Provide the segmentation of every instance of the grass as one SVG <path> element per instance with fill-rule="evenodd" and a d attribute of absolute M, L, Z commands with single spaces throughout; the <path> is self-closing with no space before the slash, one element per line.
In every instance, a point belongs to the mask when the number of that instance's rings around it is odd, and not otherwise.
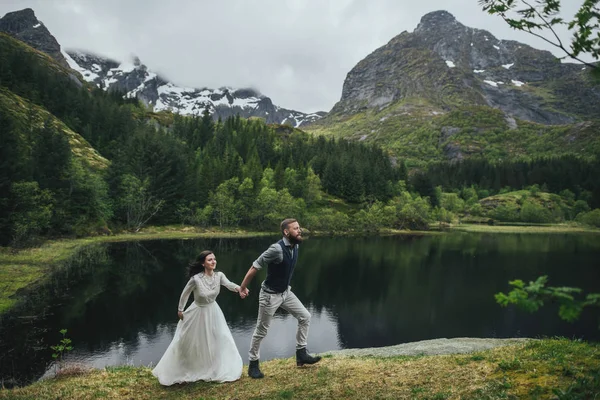
<path fill-rule="evenodd" d="M 541 224 L 537 225 L 529 224 L 492 225 L 480 224 L 461 224 L 459 225 L 452 225 L 448 230 L 476 233 L 511 233 L 509 234 L 521 233 L 600 233 L 600 229 L 574 224 Z"/>
<path fill-rule="evenodd" d="M 149 227 L 137 233 L 124 233 L 108 236 L 97 236 L 75 239 L 49 240 L 39 247 L 29 248 L 19 250 L 7 247 L 0 248 L 0 315 L 15 305 L 18 300 L 18 292 L 22 289 L 41 280 L 49 272 L 58 267 L 80 249 L 88 245 L 96 243 L 146 240 L 208 238 L 218 237 L 223 238 L 232 238 L 273 235 L 272 233 L 254 232 L 239 230 L 199 230 L 191 227 L 185 228 L 178 226 L 165 226 L 161 227 Z"/>
<path fill-rule="evenodd" d="M 499 348 L 471 354 L 405 357 L 327 357 L 315 366 L 297 368 L 293 359 L 278 359 L 262 363 L 261 368 L 267 376 L 261 380 L 252 380 L 246 376 L 246 366 L 239 381 L 224 384 L 200 382 L 163 388 L 152 375 L 149 367 L 113 367 L 70 375 L 65 373 L 58 378 L 42 381 L 23 388 L 0 390 L 0 399 L 92 399 L 96 398 L 115 399 L 127 398 L 132 399 L 315 399 L 513 399 L 564 398 L 590 398 L 600 390 L 600 345 L 565 339 L 545 339 L 524 344 Z"/>

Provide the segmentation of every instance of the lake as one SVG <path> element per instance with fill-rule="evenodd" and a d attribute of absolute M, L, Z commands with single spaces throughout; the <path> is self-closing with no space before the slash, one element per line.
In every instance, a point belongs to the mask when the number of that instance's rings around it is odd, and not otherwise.
<path fill-rule="evenodd" d="M 551 305 L 534 314 L 528 314 L 513 307 L 501 308 L 494 300 L 494 293 L 509 290 L 508 281 L 514 279 L 532 280 L 541 275 L 549 275 L 549 285 L 582 287 L 585 291 L 600 292 L 600 236 L 593 234 L 487 234 L 451 233 L 431 236 L 337 237 L 309 237 L 300 248 L 298 265 L 292 281 L 292 289 L 313 315 L 309 335 L 309 350 L 315 353 L 339 349 L 384 346 L 435 338 L 478 337 L 488 338 L 560 336 L 600 341 L 599 311 L 586 309 L 577 323 L 566 323 L 558 318 L 556 305 Z M 44 285 L 31 292 L 25 301 L 0 319 L 0 376 L 6 385 L 30 382 L 53 373 L 50 346 L 58 343 L 61 329 L 67 329 L 74 347 L 65 360 L 99 368 L 116 365 L 156 365 L 169 343 L 177 323 L 177 302 L 186 281 L 186 264 L 203 249 L 215 251 L 219 269 L 238 285 L 253 262 L 278 236 L 244 239 L 157 240 L 93 245 L 79 252 Z M 259 285 L 264 277 L 263 271 L 250 286 L 250 297 L 245 300 L 223 288 L 217 301 L 224 313 L 245 364 L 257 313 Z M 296 321 L 284 312 L 278 313 L 261 348 L 261 360 L 294 356 Z"/>

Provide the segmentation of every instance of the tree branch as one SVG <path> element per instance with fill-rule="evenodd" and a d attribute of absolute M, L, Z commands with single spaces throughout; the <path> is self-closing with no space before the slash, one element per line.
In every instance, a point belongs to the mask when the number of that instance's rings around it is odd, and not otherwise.
<path fill-rule="evenodd" d="M 552 32 L 559 42 L 558 44 L 531 30 L 531 28 L 514 28 L 517 29 L 522 30 L 534 36 L 539 38 L 552 45 L 562 50 L 569 57 L 593 69 L 598 69 L 599 67 L 589 62 L 587 62 L 579 58 L 565 48 L 555 32 L 549 25 L 547 25 L 548 29 Z M 499 14 L 507 24 L 511 27 L 510 20 L 504 13 Z M 527 3 L 524 1 L 525 5 Z M 543 21 L 547 24 L 545 20 Z"/>
<path fill-rule="evenodd" d="M 525 4 L 535 11 L 535 12 L 548 28 L 550 30 L 557 40 L 559 44 L 558 47 L 559 47 L 565 51 L 563 44 L 559 37 L 552 27 L 553 26 L 546 21 L 546 20 L 535 7 L 532 7 L 527 1 L 523 0 L 522 0 L 524 4 Z"/>

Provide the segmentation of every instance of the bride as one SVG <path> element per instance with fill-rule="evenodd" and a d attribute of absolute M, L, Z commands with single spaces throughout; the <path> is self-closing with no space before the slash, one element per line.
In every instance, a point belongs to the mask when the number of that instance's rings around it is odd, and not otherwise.
<path fill-rule="evenodd" d="M 193 382 L 198 380 L 223 382 L 234 381 L 241 377 L 243 363 L 223 314 L 215 300 L 219 293 L 221 284 L 231 291 L 238 292 L 242 298 L 247 297 L 248 291 L 240 292 L 239 286 L 229 281 L 223 273 L 215 270 L 217 262 L 213 251 L 206 250 L 200 253 L 194 262 L 189 265 L 189 280 L 182 292 L 179 302 L 178 313 L 179 321 L 172 341 L 161 359 L 152 372 L 162 385 L 171 385 L 176 383 Z M 193 292 L 195 301 L 183 312 L 189 296 Z"/>

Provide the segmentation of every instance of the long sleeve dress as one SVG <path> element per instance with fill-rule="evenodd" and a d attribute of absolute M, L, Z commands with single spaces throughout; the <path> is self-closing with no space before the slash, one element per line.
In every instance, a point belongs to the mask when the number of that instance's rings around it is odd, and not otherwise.
<path fill-rule="evenodd" d="M 176 383 L 193 382 L 200 380 L 207 381 L 227 382 L 236 380 L 241 377 L 243 362 L 222 312 L 215 300 L 219 293 L 221 284 L 231 291 L 235 291 L 240 287 L 229 281 L 221 271 L 214 273 L 210 276 L 200 273 L 193 276 L 186 285 L 181 295 L 178 309 L 182 312 L 191 293 L 194 292 L 194 301 L 183 313 L 183 320 L 179 321 L 172 341 L 161 359 L 152 372 L 162 385 L 171 385 Z"/>

